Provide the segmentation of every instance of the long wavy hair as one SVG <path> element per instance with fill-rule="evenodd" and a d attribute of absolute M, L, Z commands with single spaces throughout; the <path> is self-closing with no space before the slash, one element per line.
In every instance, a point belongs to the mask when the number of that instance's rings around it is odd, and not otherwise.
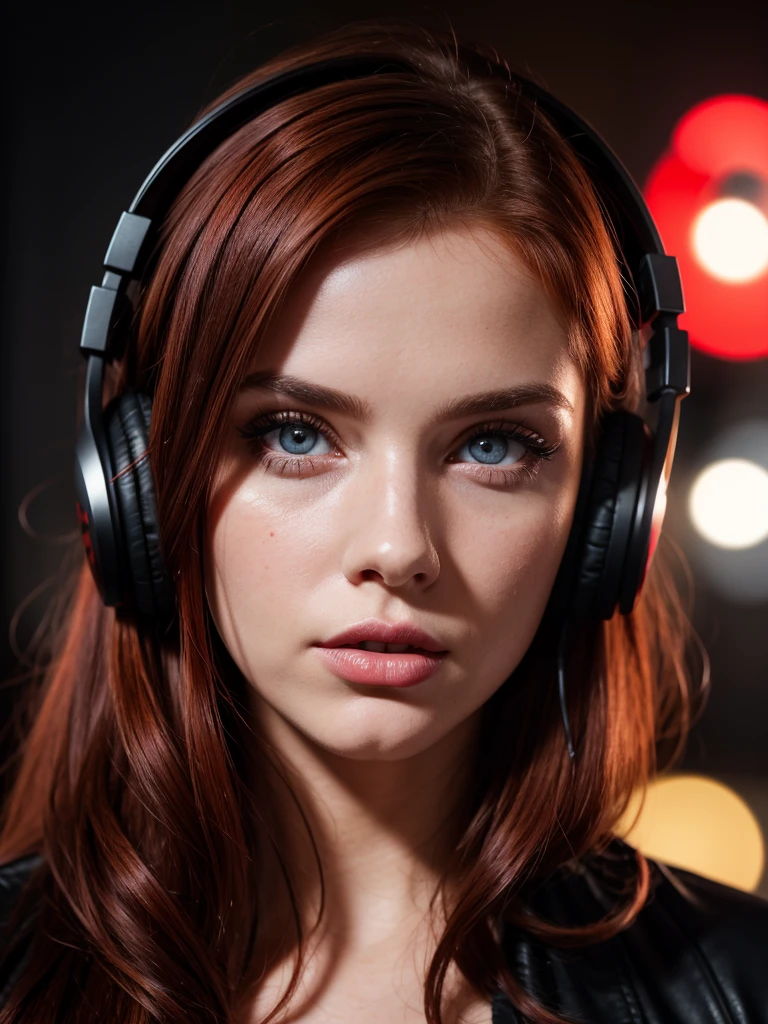
<path fill-rule="evenodd" d="M 277 818 L 290 795 L 276 761 L 245 712 L 246 685 L 217 633 L 205 601 L 203 561 L 206 506 L 231 401 L 263 335 L 318 247 L 353 236 L 402 243 L 456 222 L 490 224 L 537 277 L 561 315 L 588 393 L 590 448 L 604 411 L 638 404 L 641 371 L 610 231 L 588 176 L 546 116 L 512 86 L 495 51 L 418 27 L 361 23 L 293 48 L 238 81 L 218 100 L 277 71 L 340 54 L 374 54 L 406 63 L 411 70 L 332 84 L 286 100 L 241 127 L 204 161 L 174 201 L 144 279 L 127 355 L 109 371 L 106 400 L 127 386 L 154 396 L 148 457 L 155 477 L 164 557 L 176 588 L 176 616 L 166 629 L 126 608 L 103 607 L 78 541 L 71 581 L 58 594 L 62 613 L 28 697 L 28 727 L 19 751 L 0 832 L 0 862 L 34 852 L 42 855 L 17 912 L 34 905 L 32 954 L 0 1014 L 0 1024 L 93 1021 L 184 1024 L 236 1021 L 270 966 L 254 960 L 267 853 L 283 864 L 285 893 L 294 901 L 295 932 L 284 944 L 297 955 L 291 982 L 265 1023 L 284 1009 L 300 981 L 306 946 Z M 450 911 L 425 980 L 425 1013 L 428 1024 L 441 1024 L 442 985 L 452 962 L 481 994 L 503 990 L 525 1019 L 544 1024 L 562 1019 L 526 992 L 505 960 L 491 923 L 500 913 L 522 930 L 560 946 L 603 940 L 629 925 L 647 900 L 650 871 L 640 854 L 630 891 L 621 894 L 607 918 L 573 929 L 539 920 L 526 909 L 525 888 L 573 861 L 604 851 L 631 796 L 659 769 L 659 739 L 671 758 L 679 754 L 690 723 L 693 690 L 687 614 L 659 555 L 632 614 L 583 625 L 567 656 L 569 710 L 578 753 L 574 766 L 567 756 L 558 704 L 552 640 L 543 624 L 521 663 L 483 708 L 482 747 L 441 886 Z M 259 764 L 260 792 L 245 784 L 246 753 Z M 19 928 L 5 947 L 6 964 L 15 960 Z"/>

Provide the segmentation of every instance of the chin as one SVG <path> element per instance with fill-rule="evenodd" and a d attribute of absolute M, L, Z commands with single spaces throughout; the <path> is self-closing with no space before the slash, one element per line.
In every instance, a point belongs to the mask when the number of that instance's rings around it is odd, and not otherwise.
<path fill-rule="evenodd" d="M 357 708 L 353 715 L 340 715 L 336 710 L 326 728 L 319 727 L 316 720 L 311 723 L 292 722 L 313 745 L 335 756 L 361 762 L 389 762 L 409 759 L 422 754 L 454 733 L 462 723 L 436 720 L 433 715 L 422 709 L 407 708 L 387 702 L 386 714 L 381 708 L 367 709 L 362 715 Z"/>
<path fill-rule="evenodd" d="M 366 743 L 349 745 L 323 743 L 315 740 L 316 744 L 335 756 L 353 761 L 366 762 L 391 762 L 407 760 L 422 753 L 433 744 L 426 741 L 419 742 L 418 739 L 410 738 L 397 742 L 388 737 L 379 741 L 373 739 Z"/>

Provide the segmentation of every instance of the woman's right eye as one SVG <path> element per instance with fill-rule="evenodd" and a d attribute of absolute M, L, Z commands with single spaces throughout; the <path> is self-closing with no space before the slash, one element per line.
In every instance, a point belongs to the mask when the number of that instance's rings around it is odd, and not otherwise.
<path fill-rule="evenodd" d="M 299 463 L 304 456 L 322 456 L 336 453 L 338 449 L 333 436 L 326 424 L 308 414 L 276 413 L 256 416 L 238 431 L 253 447 L 257 453 L 265 454 L 270 453 L 277 456 L 292 457 Z"/>
<path fill-rule="evenodd" d="M 311 454 L 315 455 L 330 454 L 333 449 L 324 439 L 322 434 L 317 428 L 305 423 L 293 423 L 284 425 L 264 431 L 260 435 L 261 442 L 268 448 L 267 439 L 274 435 L 275 443 L 279 452 L 291 455 L 301 456 Z M 325 449 L 322 444 L 318 447 L 318 440 L 324 441 Z"/>

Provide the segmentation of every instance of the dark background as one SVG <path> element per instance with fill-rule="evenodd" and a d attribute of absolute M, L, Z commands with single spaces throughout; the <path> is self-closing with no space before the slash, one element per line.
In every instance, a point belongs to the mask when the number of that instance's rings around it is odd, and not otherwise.
<path fill-rule="evenodd" d="M 205 103 L 240 74 L 287 45 L 357 18 L 399 16 L 435 27 L 453 26 L 460 37 L 492 42 L 516 70 L 535 78 L 585 117 L 611 144 L 641 187 L 679 118 L 696 103 L 720 93 L 745 93 L 768 100 L 768 3 L 742 0 L 720 5 L 654 0 L 638 5 L 561 2 L 444 4 L 306 3 L 185 2 L 154 1 L 118 5 L 42 3 L 17 8 L 6 41 L 5 137 L 0 368 L 2 446 L 0 668 L 4 679 L 19 667 L 15 647 L 26 648 L 43 613 L 65 548 L 54 540 L 76 531 L 72 469 L 78 379 L 84 362 L 76 351 L 88 289 L 100 279 L 101 260 L 115 223 L 155 161 Z M 723 595 L 685 513 L 686 492 L 711 443 L 723 428 L 742 419 L 768 418 L 768 361 L 731 364 L 693 353 L 693 395 L 685 401 L 666 532 L 691 560 L 695 583 L 694 621 L 712 657 L 711 701 L 693 734 L 683 767 L 724 779 L 748 800 L 768 833 L 768 690 L 768 585 L 749 599 Z M 768 556 L 765 543 L 749 555 L 752 570 L 761 561 L 768 582 Z M 16 690 L 9 687 L 0 697 L 7 708 Z"/>

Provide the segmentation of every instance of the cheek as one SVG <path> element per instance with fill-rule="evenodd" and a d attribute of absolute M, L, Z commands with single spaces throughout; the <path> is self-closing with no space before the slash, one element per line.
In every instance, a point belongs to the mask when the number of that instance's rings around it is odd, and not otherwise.
<path fill-rule="evenodd" d="M 326 531 L 315 515 L 287 514 L 284 505 L 280 508 L 258 500 L 249 487 L 232 495 L 214 518 L 209 515 L 209 528 L 207 532 L 206 592 L 213 617 L 222 638 L 242 671 L 256 648 L 262 657 L 276 651 L 282 637 L 301 629 L 300 612 L 307 609 L 307 600 L 323 578 L 331 571 L 328 544 L 322 541 Z"/>
<path fill-rule="evenodd" d="M 519 660 L 531 642 L 545 610 L 566 547 L 573 511 L 569 494 L 552 501 L 539 494 L 530 493 L 510 501 L 509 511 L 485 522 L 464 516 L 454 524 L 456 532 L 453 547 L 459 558 L 460 570 L 477 625 L 478 634 L 488 641 L 483 647 L 489 654 L 494 648 L 504 662 Z"/>
<path fill-rule="evenodd" d="M 554 502 L 541 495 L 530 494 L 511 501 L 508 511 L 498 512 L 485 522 L 465 516 L 458 527 L 466 534 L 462 541 L 455 549 L 461 553 L 468 575 L 475 577 L 482 590 L 484 580 L 492 592 L 498 584 L 505 581 L 511 587 L 520 576 L 531 574 L 545 578 L 544 565 L 558 564 L 564 550 L 571 521 L 570 505 L 565 499 Z"/>

